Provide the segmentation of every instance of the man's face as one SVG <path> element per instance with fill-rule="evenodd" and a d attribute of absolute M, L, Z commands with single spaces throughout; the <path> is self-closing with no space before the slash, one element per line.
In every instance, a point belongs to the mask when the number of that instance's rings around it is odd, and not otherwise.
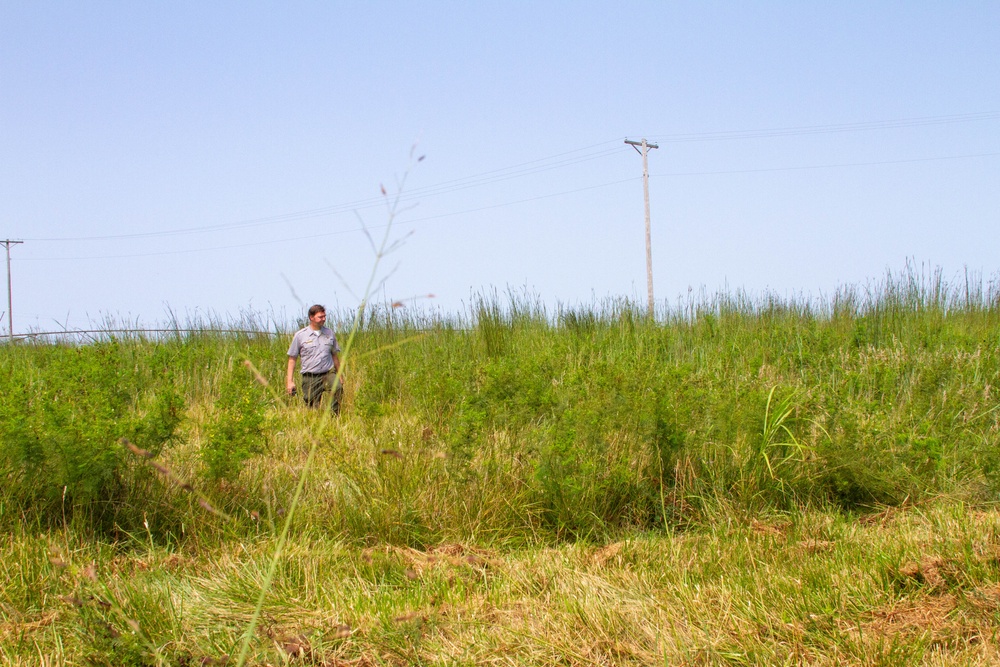
<path fill-rule="evenodd" d="M 310 325 L 313 329 L 320 329 L 324 324 L 326 320 L 326 314 L 324 311 L 320 311 L 315 314 L 309 317 Z"/>

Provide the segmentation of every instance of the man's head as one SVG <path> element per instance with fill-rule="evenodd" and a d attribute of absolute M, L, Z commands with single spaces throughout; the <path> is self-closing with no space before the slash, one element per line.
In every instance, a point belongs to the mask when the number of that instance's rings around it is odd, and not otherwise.
<path fill-rule="evenodd" d="M 321 328 L 324 324 L 326 319 L 326 314 L 324 306 L 317 304 L 310 307 L 308 311 L 308 315 L 310 327 L 317 330 Z"/>

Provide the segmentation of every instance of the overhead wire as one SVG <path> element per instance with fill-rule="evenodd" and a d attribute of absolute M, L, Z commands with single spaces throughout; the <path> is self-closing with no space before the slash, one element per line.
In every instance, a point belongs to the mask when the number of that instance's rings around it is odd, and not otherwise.
<path fill-rule="evenodd" d="M 660 133 L 649 135 L 649 139 L 663 143 L 698 142 L 743 139 L 765 138 L 819 134 L 897 129 L 903 128 L 993 120 L 1000 119 L 1000 110 L 983 112 L 862 122 L 758 129 L 753 130 L 722 131 L 699 133 L 686 133 L 682 134 Z"/>
<path fill-rule="evenodd" d="M 391 223 L 376 224 L 306 235 L 239 244 L 147 253 L 69 257 L 33 258 L 22 258 L 18 261 L 53 261 L 103 259 L 120 259 L 148 257 L 234 249 L 316 239 L 377 229 L 383 229 Z M 640 175 L 626 179 L 531 197 L 514 201 L 412 219 L 397 221 L 393 224 L 406 225 L 449 217 L 463 215 L 572 194 L 598 189 L 640 180 Z"/>
<path fill-rule="evenodd" d="M 397 201 L 403 203 L 509 180 L 599 159 L 622 152 L 622 147 L 615 142 L 605 142 L 514 165 L 428 186 L 413 188 L 401 194 Z M 41 242 L 71 242 L 121 240 L 216 232 L 264 226 L 385 206 L 385 196 L 368 198 L 315 209 L 305 210 L 235 222 L 149 232 L 139 232 L 124 234 L 42 238 L 25 238 L 26 241 Z M 567 156 L 610 144 L 615 143 L 615 147 L 572 157 Z"/>
<path fill-rule="evenodd" d="M 236 249 L 281 243 L 309 240 L 384 228 L 388 223 L 382 223 L 299 236 L 271 239 L 265 241 L 146 253 L 66 257 L 20 258 L 16 261 L 49 261 L 139 258 Z M 1000 152 L 970 154 L 894 160 L 859 162 L 748 169 L 652 173 L 649 178 L 725 175 L 809 170 L 916 163 L 1000 156 Z M 398 221 L 398 224 L 410 224 L 469 214 L 609 187 L 640 180 L 640 176 L 628 178 L 589 186 L 463 210 Z"/>
<path fill-rule="evenodd" d="M 688 176 L 721 175 L 810 170 L 849 167 L 874 166 L 940 161 L 1000 156 L 1000 152 L 991 152 L 972 154 L 891 160 L 862 162 L 824 164 L 820 165 L 808 165 L 784 167 L 702 171 L 680 172 L 666 172 L 658 174 L 650 174 L 651 178 L 667 176 Z"/>
<path fill-rule="evenodd" d="M 625 147 L 615 139 L 508 166 L 409 190 L 396 200 L 405 203 L 536 174 L 607 157 L 621 152 Z M 650 135 L 653 140 L 661 142 L 705 141 L 892 129 L 928 125 L 1000 119 L 1000 112 L 975 113 L 829 125 L 799 126 L 759 130 L 661 135 Z M 159 231 L 115 235 L 24 239 L 35 242 L 86 241 L 108 241 L 237 230 L 360 211 L 386 205 L 386 198 L 377 196 L 346 203 L 235 222 Z M 976 154 L 882 161 L 749 169 L 661 173 L 652 177 L 739 174 L 882 165 L 995 156 L 999 153 L 980 153 Z M 22 258 L 18 261 L 44 261 L 70 259 L 104 259 L 155 256 L 240 248 L 279 242 L 305 240 L 340 234 L 359 232 L 366 228 L 380 228 L 382 224 L 311 235 L 274 239 L 259 243 L 236 244 L 149 253 L 49 258 Z M 482 207 L 410 220 L 416 222 L 460 215 L 615 185 L 637 179 L 630 178 L 617 181 Z"/>

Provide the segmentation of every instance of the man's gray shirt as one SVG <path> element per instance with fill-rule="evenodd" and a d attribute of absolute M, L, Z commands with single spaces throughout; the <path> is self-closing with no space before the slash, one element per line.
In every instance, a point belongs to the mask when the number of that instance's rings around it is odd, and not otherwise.
<path fill-rule="evenodd" d="M 290 358 L 301 358 L 301 373 L 324 373 L 330 371 L 333 366 L 333 355 L 339 353 L 340 349 L 333 331 L 325 326 L 317 331 L 308 326 L 295 333 L 287 354 Z"/>

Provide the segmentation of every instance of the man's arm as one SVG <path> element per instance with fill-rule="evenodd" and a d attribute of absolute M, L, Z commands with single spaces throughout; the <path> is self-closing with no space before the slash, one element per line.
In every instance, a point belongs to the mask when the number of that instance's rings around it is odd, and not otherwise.
<path fill-rule="evenodd" d="M 332 369 L 335 375 L 340 372 L 340 363 L 341 365 L 340 357 L 338 352 L 334 352 L 332 356 L 333 365 Z"/>
<path fill-rule="evenodd" d="M 294 393 L 295 389 L 294 373 L 296 362 L 296 357 L 288 357 L 288 360 L 286 376 L 286 390 L 288 394 Z"/>

